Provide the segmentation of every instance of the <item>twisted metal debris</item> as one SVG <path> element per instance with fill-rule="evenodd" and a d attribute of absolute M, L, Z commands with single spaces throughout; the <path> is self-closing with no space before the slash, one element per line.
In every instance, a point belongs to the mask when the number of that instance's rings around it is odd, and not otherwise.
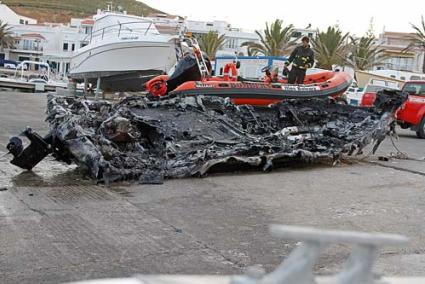
<path fill-rule="evenodd" d="M 329 100 L 309 99 L 293 99 L 264 108 L 255 108 L 247 105 L 236 106 L 228 99 L 198 96 L 169 98 L 157 101 L 151 101 L 144 97 L 129 97 L 115 105 L 105 101 L 92 101 L 67 97 L 50 96 L 48 100 L 47 118 L 52 130 L 43 140 L 47 146 L 32 148 L 33 152 L 44 148 L 43 153 L 29 163 L 27 157 L 28 149 L 23 150 L 14 144 L 8 146 L 15 158 L 12 163 L 27 169 L 32 167 L 48 154 L 52 153 L 58 161 L 73 162 L 87 169 L 93 178 L 106 183 L 122 180 L 136 180 L 142 183 L 161 183 L 164 178 L 176 178 L 205 175 L 211 172 L 233 171 L 253 168 L 267 171 L 295 162 L 338 161 L 343 154 L 352 155 L 359 154 L 366 145 L 373 143 L 375 151 L 393 125 L 395 111 L 406 99 L 400 92 L 382 92 L 374 109 L 367 109 L 337 104 Z M 34 142 L 33 131 L 25 134 Z"/>

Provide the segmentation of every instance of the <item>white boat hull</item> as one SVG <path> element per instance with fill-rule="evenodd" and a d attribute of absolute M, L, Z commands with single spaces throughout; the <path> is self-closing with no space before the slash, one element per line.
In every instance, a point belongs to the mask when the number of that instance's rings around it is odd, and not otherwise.
<path fill-rule="evenodd" d="M 135 40 L 129 41 L 112 42 L 90 47 L 88 46 L 80 50 L 71 60 L 70 78 L 78 79 L 89 78 L 106 77 L 122 73 L 126 73 L 134 71 L 167 71 L 175 64 L 176 60 L 174 45 L 172 42 L 158 42 Z"/>
<path fill-rule="evenodd" d="M 26 81 L 18 79 L 10 78 L 0 78 L 0 89 L 2 88 L 18 90 L 23 91 L 38 92 L 57 91 L 57 89 L 67 89 L 67 83 L 50 81 L 45 83 L 39 82 L 34 82 Z"/>

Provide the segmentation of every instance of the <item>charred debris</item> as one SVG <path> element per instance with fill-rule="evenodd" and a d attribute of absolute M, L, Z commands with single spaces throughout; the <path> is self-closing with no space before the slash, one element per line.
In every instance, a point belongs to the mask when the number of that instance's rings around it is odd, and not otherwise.
<path fill-rule="evenodd" d="M 198 96 L 167 98 L 155 101 L 142 97 L 129 97 L 116 104 L 105 101 L 92 101 L 67 97 L 48 96 L 47 119 L 52 129 L 44 138 L 28 128 L 23 134 L 31 143 L 25 148 L 20 137 L 12 137 L 7 147 L 14 157 L 11 163 L 29 171 L 48 155 L 53 155 L 58 161 L 76 164 L 86 169 L 94 179 L 107 183 L 124 180 L 133 180 L 142 183 L 160 183 L 167 178 L 177 178 L 206 175 L 211 172 L 237 171 L 252 168 L 264 171 L 294 163 L 308 163 L 321 161 L 336 162 L 344 155 L 360 154 L 365 146 L 372 143 L 375 150 L 394 126 L 394 114 L 407 97 L 397 91 L 384 91 L 379 94 L 374 108 L 370 109 L 338 104 L 331 100 L 321 99 L 292 99 L 264 108 L 257 108 L 247 105 L 236 106 L 228 99 Z"/>

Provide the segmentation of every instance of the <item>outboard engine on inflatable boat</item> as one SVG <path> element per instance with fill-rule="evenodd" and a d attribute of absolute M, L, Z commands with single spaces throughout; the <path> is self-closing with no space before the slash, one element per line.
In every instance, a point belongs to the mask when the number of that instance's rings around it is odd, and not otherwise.
<path fill-rule="evenodd" d="M 149 92 L 155 96 L 159 97 L 167 94 L 175 89 L 180 85 L 186 82 L 191 81 L 200 81 L 202 78 L 197 61 L 194 54 L 187 54 L 178 62 L 176 66 L 174 71 L 171 76 L 163 75 L 157 77 L 147 82 L 146 87 Z M 213 70 L 212 69 L 210 60 L 207 55 L 203 53 L 202 55 L 204 59 L 206 65 L 209 71 Z"/>
<path fill-rule="evenodd" d="M 173 90 L 178 86 L 185 82 L 190 81 L 197 81 L 201 80 L 201 75 L 198 67 L 197 62 L 193 54 L 188 54 L 180 60 L 177 64 L 173 73 L 167 81 L 167 91 L 169 92 Z"/>

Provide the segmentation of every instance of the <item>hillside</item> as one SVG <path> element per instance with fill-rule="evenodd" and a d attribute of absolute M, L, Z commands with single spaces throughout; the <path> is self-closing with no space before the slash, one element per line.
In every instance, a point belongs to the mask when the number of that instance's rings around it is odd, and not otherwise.
<path fill-rule="evenodd" d="M 89 16 L 95 14 L 98 9 L 106 9 L 107 5 L 112 1 L 104 0 L 39 0 L 41 1 L 33 0 L 3 0 L 2 3 L 7 5 L 16 12 L 22 15 L 37 19 L 40 22 L 60 22 L 64 23 L 69 22 L 71 17 L 75 17 L 80 18 Z M 115 7 L 120 6 L 130 14 L 139 15 L 146 15 L 152 12 L 160 13 L 160 11 L 152 8 L 141 2 L 134 0 L 118 0 L 113 2 Z"/>

